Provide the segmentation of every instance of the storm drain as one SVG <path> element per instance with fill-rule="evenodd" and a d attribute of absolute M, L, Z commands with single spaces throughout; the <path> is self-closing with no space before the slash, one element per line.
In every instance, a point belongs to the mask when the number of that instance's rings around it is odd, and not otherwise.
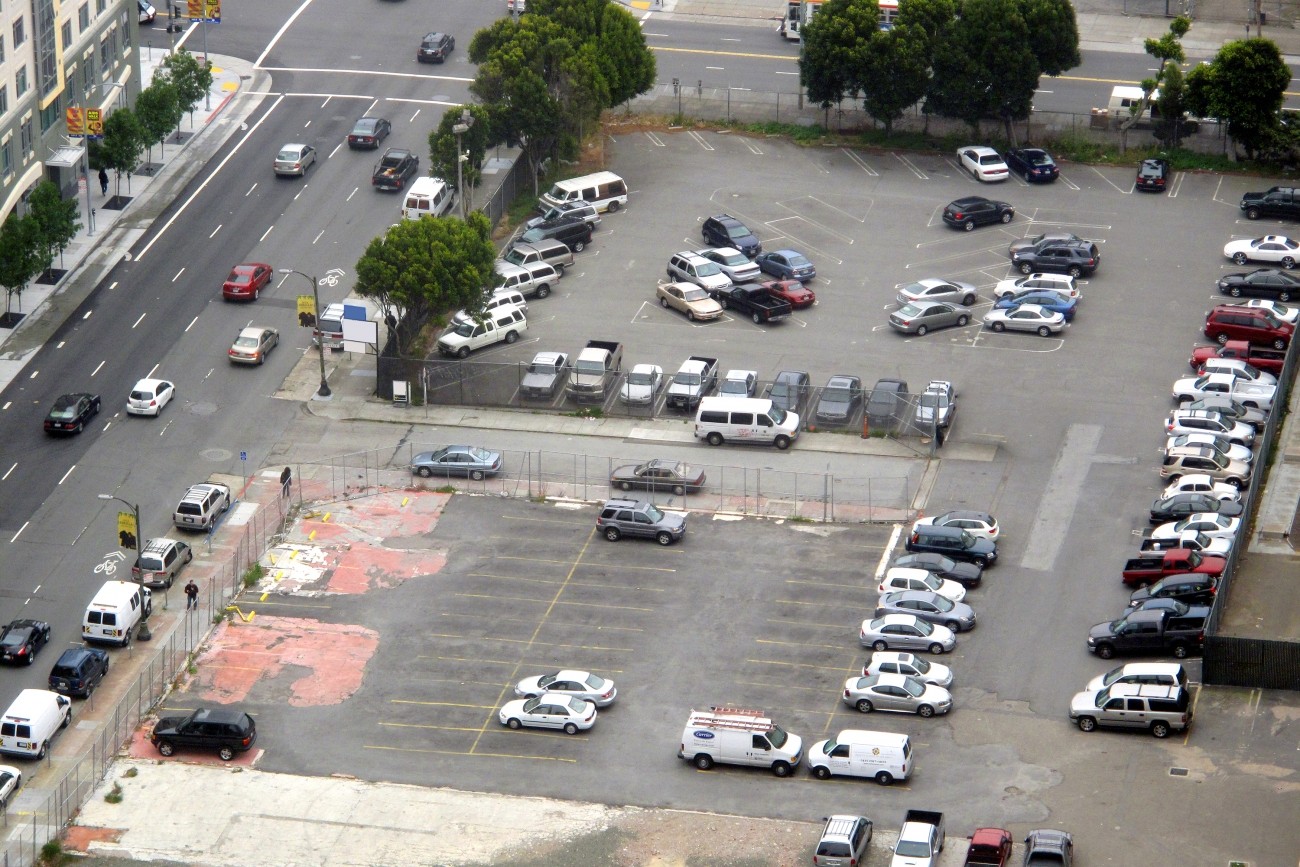
<path fill-rule="evenodd" d="M 1189 772 L 1188 768 L 1172 767 L 1169 771 L 1169 776 L 1184 777 L 1188 776 Z"/>

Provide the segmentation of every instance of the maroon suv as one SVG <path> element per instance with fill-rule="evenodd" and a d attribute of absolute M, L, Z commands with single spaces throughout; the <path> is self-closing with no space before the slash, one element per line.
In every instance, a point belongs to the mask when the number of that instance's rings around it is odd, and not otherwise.
<path fill-rule="evenodd" d="M 1288 347 L 1295 326 L 1277 319 L 1270 310 L 1229 305 L 1218 305 L 1206 314 L 1204 333 L 1207 337 L 1222 344 L 1229 340 L 1244 340 L 1254 344 L 1282 349 Z"/>

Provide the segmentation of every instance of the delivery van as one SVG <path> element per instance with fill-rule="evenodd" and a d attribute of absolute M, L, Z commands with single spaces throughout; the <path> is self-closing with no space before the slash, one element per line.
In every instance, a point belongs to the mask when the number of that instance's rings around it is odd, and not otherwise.
<path fill-rule="evenodd" d="M 799 436 L 800 418 L 796 413 L 784 410 L 766 398 L 722 397 L 705 397 L 700 402 L 695 423 L 694 436 L 716 446 L 728 441 L 755 444 L 771 444 L 782 450 L 787 449 Z"/>
<path fill-rule="evenodd" d="M 45 757 L 49 749 L 51 740 L 60 729 L 67 727 L 71 719 L 71 699 L 48 690 L 30 689 L 22 690 L 0 719 L 0 753 L 40 759 Z"/>
<path fill-rule="evenodd" d="M 744 765 L 769 768 L 779 777 L 789 776 L 802 760 L 802 740 L 799 736 L 786 732 L 759 710 L 715 706 L 706 711 L 691 710 L 681 739 L 678 756 L 706 771 L 716 763 Z"/>
<path fill-rule="evenodd" d="M 151 612 L 152 601 L 150 589 L 136 582 L 120 581 L 106 581 L 84 612 L 82 635 L 86 641 L 128 646 L 140 624 Z"/>
<path fill-rule="evenodd" d="M 874 778 L 880 785 L 889 785 L 896 780 L 907 779 L 912 770 L 912 751 L 908 735 L 884 732 L 848 729 L 841 731 L 836 737 L 814 743 L 808 750 L 809 767 L 818 779 L 827 779 L 834 775 Z"/>
<path fill-rule="evenodd" d="M 443 216 L 450 213 L 455 203 L 455 193 L 443 179 L 435 177 L 420 177 L 413 182 L 403 199 L 402 214 L 404 219 L 418 219 L 423 216 Z"/>

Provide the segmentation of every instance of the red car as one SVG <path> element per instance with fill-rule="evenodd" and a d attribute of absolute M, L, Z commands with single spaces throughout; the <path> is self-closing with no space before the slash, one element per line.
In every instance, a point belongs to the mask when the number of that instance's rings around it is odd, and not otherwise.
<path fill-rule="evenodd" d="M 260 293 L 270 282 L 273 272 L 270 265 L 263 263 L 248 263 L 235 266 L 230 273 L 223 285 L 222 290 L 223 300 L 258 300 Z"/>
<path fill-rule="evenodd" d="M 1295 326 L 1277 319 L 1270 310 L 1232 305 L 1218 305 L 1206 314 L 1204 333 L 1208 338 L 1222 344 L 1230 340 L 1240 340 L 1281 350 L 1288 348 Z"/>
<path fill-rule="evenodd" d="M 787 301 L 796 309 L 812 306 L 816 299 L 814 292 L 803 285 L 799 280 L 773 280 L 760 282 L 760 285 L 775 297 Z"/>
<path fill-rule="evenodd" d="M 1012 838 L 1008 831 L 998 828 L 978 828 L 971 836 L 967 855 L 964 865 L 971 867 L 975 865 L 994 867 L 1004 867 L 1008 865 L 1012 847 Z"/>

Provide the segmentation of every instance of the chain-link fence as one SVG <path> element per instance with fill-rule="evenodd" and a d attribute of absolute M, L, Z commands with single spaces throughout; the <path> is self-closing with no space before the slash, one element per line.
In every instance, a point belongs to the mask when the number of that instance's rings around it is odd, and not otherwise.
<path fill-rule="evenodd" d="M 61 742 L 80 735 L 80 727 L 65 730 L 42 763 L 59 775 L 48 798 L 18 814 L 5 810 L 4 817 L 9 828 L 3 852 L 3 867 L 26 867 L 38 861 L 42 846 L 58 837 L 101 783 L 115 757 L 184 673 L 194 653 L 241 590 L 244 575 L 284 530 L 290 498 L 282 496 L 256 510 L 231 509 L 224 520 L 224 530 L 234 530 L 235 521 L 243 525 L 230 549 L 223 547 L 216 553 L 227 554 L 202 589 L 195 608 L 189 609 L 179 587 L 153 592 L 153 613 L 147 623 L 154 631 L 148 644 L 141 638 L 125 649 L 114 651 L 112 672 L 121 672 L 137 657 L 144 657 L 137 675 L 107 712 L 77 756 L 66 755 Z M 99 706 L 108 702 L 106 687 L 102 685 L 85 700 L 74 704 L 73 715 L 96 714 Z M 15 815 L 23 817 L 19 823 L 10 822 Z"/>

